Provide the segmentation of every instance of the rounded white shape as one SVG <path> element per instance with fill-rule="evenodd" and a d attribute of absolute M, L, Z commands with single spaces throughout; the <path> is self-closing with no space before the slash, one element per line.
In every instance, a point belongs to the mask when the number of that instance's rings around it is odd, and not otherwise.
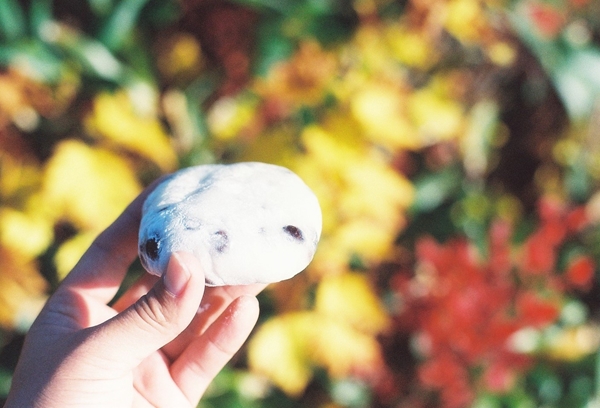
<path fill-rule="evenodd" d="M 207 286 L 239 285 L 257 283 L 270 283 L 288 279 L 305 269 L 313 257 L 321 234 L 322 216 L 317 198 L 307 185 L 294 173 L 283 167 L 257 162 L 246 162 L 227 165 L 202 165 L 181 170 L 173 174 L 160 183 L 144 202 L 138 242 L 138 250 L 141 262 L 149 273 L 160 276 L 165 272 L 171 253 L 178 251 L 191 252 L 199 259 L 203 267 Z"/>

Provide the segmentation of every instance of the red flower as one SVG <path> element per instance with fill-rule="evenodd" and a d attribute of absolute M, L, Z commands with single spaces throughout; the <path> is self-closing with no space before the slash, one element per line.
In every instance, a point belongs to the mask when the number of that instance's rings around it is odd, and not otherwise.
<path fill-rule="evenodd" d="M 562 29 L 566 21 L 565 12 L 558 9 L 552 5 L 543 3 L 537 3 L 537 2 L 529 5 L 528 13 L 531 20 L 541 35 L 550 38 L 555 37 Z"/>
<path fill-rule="evenodd" d="M 464 364 L 451 353 L 442 353 L 430 359 L 420 366 L 418 371 L 419 379 L 424 385 L 441 390 L 441 397 L 444 407 L 449 408 L 460 408 L 468 406 L 474 397 L 474 393 L 469 386 L 469 374 Z"/>
<path fill-rule="evenodd" d="M 509 273 L 512 265 L 510 246 L 510 241 L 512 234 L 512 227 L 508 222 L 499 221 L 492 223 L 490 230 L 489 257 L 490 259 L 489 264 L 495 274 L 503 275 Z"/>
<path fill-rule="evenodd" d="M 559 307 L 554 301 L 540 297 L 537 293 L 531 291 L 527 291 L 519 294 L 516 305 L 519 321 L 525 326 L 544 327 L 554 322 L 557 318 L 559 314 Z"/>
<path fill-rule="evenodd" d="M 515 382 L 516 377 L 515 368 L 502 360 L 493 362 L 489 367 L 486 368 L 483 377 L 484 385 L 489 391 L 497 393 L 502 393 L 510 391 Z"/>
<path fill-rule="evenodd" d="M 586 210 L 584 206 L 580 206 L 570 211 L 567 215 L 566 224 L 570 231 L 574 232 L 578 232 L 585 228 L 589 222 Z"/>
<path fill-rule="evenodd" d="M 533 275 L 543 275 L 551 272 L 554 267 L 556 260 L 555 246 L 551 240 L 549 240 L 547 235 L 538 232 L 529 237 L 523 245 L 524 253 L 524 257 L 522 265 L 523 272 Z"/>
<path fill-rule="evenodd" d="M 591 284 L 594 277 L 595 269 L 595 264 L 591 258 L 581 255 L 573 259 L 569 264 L 566 271 L 565 277 L 568 283 L 573 287 L 579 289 L 588 289 Z"/>
<path fill-rule="evenodd" d="M 423 342 L 421 351 L 426 359 L 419 369 L 419 378 L 425 386 L 438 390 L 444 407 L 461 407 L 468 406 L 475 392 L 472 369 L 491 366 L 491 361 L 517 361 L 516 357 L 506 346 L 508 338 L 522 326 L 511 313 L 516 287 L 513 277 L 509 272 L 512 268 L 509 243 L 512 230 L 508 224 L 497 223 L 490 233 L 490 260 L 484 263 L 478 258 L 474 247 L 465 240 L 457 239 L 444 244 L 439 244 L 431 238 L 425 238 L 417 242 L 416 251 L 420 266 L 414 279 L 416 283 L 427 282 L 428 291 L 411 291 L 411 285 L 404 283 L 395 287 L 402 288 L 405 302 L 404 316 L 414 322 L 416 330 L 422 333 Z M 497 370 L 493 382 L 493 389 L 500 387 Z"/>
<path fill-rule="evenodd" d="M 546 222 L 561 219 L 565 211 L 565 207 L 563 203 L 558 199 L 551 196 L 546 196 L 541 198 L 537 204 L 537 210 L 539 217 L 542 222 Z"/>
<path fill-rule="evenodd" d="M 421 384 L 438 392 L 441 407 L 467 407 L 481 387 L 487 392 L 501 393 L 510 391 L 519 376 L 532 364 L 532 357 L 512 350 L 508 345 L 511 336 L 524 327 L 544 328 L 558 319 L 566 287 L 587 288 L 594 276 L 595 266 L 590 258 L 582 255 L 572 260 L 562 275 L 556 272 L 557 261 L 562 245 L 585 227 L 588 221 L 582 208 L 570 209 L 559 200 L 547 198 L 540 201 L 538 208 L 539 226 L 515 251 L 512 241 L 513 227 L 505 221 L 492 222 L 489 232 L 487 258 L 476 251 L 478 246 L 465 239 L 454 239 L 442 244 L 427 236 L 416 242 L 416 268 L 412 277 L 404 270 L 402 278 L 395 279 L 393 287 L 399 292 L 403 301 L 398 320 L 411 332 L 421 333 L 416 343 L 423 359 L 418 371 Z"/>

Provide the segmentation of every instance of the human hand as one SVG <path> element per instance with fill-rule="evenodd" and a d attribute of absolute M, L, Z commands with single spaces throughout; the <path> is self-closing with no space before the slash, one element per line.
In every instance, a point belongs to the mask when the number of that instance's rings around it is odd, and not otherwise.
<path fill-rule="evenodd" d="M 136 199 L 114 223 L 99 236 L 52 296 L 28 332 L 5 407 L 195 407 L 208 385 L 248 337 L 257 320 L 259 309 L 255 296 L 266 285 L 232 286 L 205 288 L 200 262 L 189 253 L 175 253 L 170 259 L 166 274 L 161 278 L 146 273 L 111 306 L 106 306 L 115 295 L 137 251 L 137 234 L 142 203 L 147 195 L 147 191 Z"/>

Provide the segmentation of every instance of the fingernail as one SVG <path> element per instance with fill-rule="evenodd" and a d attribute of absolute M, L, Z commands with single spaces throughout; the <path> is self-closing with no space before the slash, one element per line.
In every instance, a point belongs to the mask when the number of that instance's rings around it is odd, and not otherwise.
<path fill-rule="evenodd" d="M 163 279 L 164 285 L 167 291 L 174 296 L 180 295 L 190 279 L 191 274 L 186 265 L 182 260 L 181 256 L 175 252 L 172 256 Z"/>

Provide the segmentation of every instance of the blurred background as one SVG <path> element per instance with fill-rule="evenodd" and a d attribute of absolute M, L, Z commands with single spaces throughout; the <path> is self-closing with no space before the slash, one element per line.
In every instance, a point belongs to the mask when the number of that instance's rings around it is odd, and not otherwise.
<path fill-rule="evenodd" d="M 289 281 L 273 285 L 260 295 L 262 317 L 248 343 L 213 383 L 199 407 L 350 407 L 519 407 L 600 407 L 600 225 L 600 0 L 83 0 L 1 0 L 0 5 L 0 401 L 6 394 L 25 333 L 44 301 L 93 240 L 149 182 L 161 175 L 189 165 L 254 160 L 284 165 L 299 174 L 318 195 L 324 215 L 324 230 L 319 249 L 308 270 Z M 129 282 L 144 271 L 136 263 L 128 276 Z"/>

